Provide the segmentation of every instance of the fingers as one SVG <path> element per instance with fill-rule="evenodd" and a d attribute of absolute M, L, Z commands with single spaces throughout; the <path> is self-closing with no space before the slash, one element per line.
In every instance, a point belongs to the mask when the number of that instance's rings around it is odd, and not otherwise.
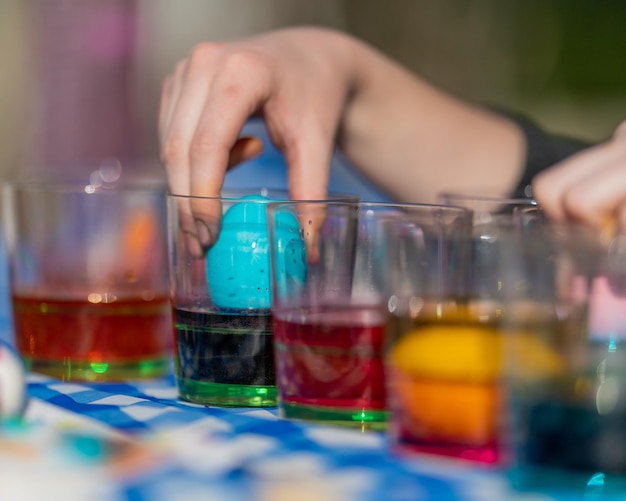
<path fill-rule="evenodd" d="M 262 142 L 256 138 L 237 138 L 241 130 L 256 105 L 254 94 L 242 95 L 232 91 L 245 75 L 229 70 L 229 66 L 220 63 L 222 45 L 217 44 L 203 44 L 194 49 L 189 59 L 178 64 L 173 74 L 165 81 L 162 93 L 159 120 L 163 161 L 166 167 L 171 193 L 207 197 L 219 197 L 225 171 L 229 168 L 260 153 L 262 149 Z M 221 214 L 221 205 L 215 200 L 204 200 L 182 197 L 177 199 L 182 232 L 188 241 L 189 252 L 199 257 L 217 236 Z M 219 77 L 215 78 L 215 68 L 220 66 Z"/>
<path fill-rule="evenodd" d="M 211 75 L 211 55 L 215 50 L 214 46 L 206 45 L 194 51 L 189 59 L 178 63 L 172 75 L 165 80 L 162 91 L 159 115 L 159 131 L 161 146 L 161 157 L 167 172 L 170 193 L 183 196 L 175 198 L 180 227 L 180 237 L 184 240 L 187 250 L 192 257 L 201 258 L 204 254 L 204 249 L 198 238 L 190 200 L 187 196 L 190 192 L 189 158 L 188 149 L 200 117 L 201 107 L 197 104 L 205 102 Z"/>
<path fill-rule="evenodd" d="M 307 260 L 308 264 L 318 264 L 320 259 L 320 232 L 326 218 L 326 207 L 322 204 L 318 205 L 308 204 L 303 204 L 299 209 L 297 217 L 300 228 L 300 233 L 305 245 Z"/>
<path fill-rule="evenodd" d="M 286 148 L 285 156 L 289 167 L 289 179 L 288 184 L 291 197 L 295 200 L 305 199 L 312 200 L 322 200 L 327 197 L 332 141 L 303 135 L 297 144 L 293 144 Z"/>
<path fill-rule="evenodd" d="M 216 60 L 215 51 L 221 46 L 205 45 L 196 48 L 190 60 L 185 60 L 178 64 L 174 73 L 164 81 L 161 98 L 159 117 L 159 135 L 162 146 L 162 157 L 167 169 L 172 192 L 186 195 L 190 193 L 190 151 L 193 139 L 197 135 L 198 125 L 210 89 L 212 68 Z M 263 144 L 257 137 L 242 137 L 236 141 L 229 154 L 227 168 L 230 168 L 261 153 Z"/>
<path fill-rule="evenodd" d="M 216 241 L 220 228 L 222 209 L 221 203 L 217 200 L 209 198 L 205 199 L 187 198 L 189 210 L 185 210 L 187 223 L 185 236 L 188 242 L 189 253 L 197 257 L 203 256 L 206 249 Z M 261 152 L 263 147 L 262 142 L 256 137 L 245 137 L 236 141 L 235 145 L 231 148 L 228 163 L 229 169 L 242 162 L 248 160 Z M 193 214 L 189 220 L 189 213 Z"/>
<path fill-rule="evenodd" d="M 173 75 L 168 75 L 164 80 L 162 84 L 160 97 L 158 121 L 158 137 L 161 144 L 163 140 L 165 131 L 167 127 L 167 123 L 169 122 L 169 113 L 173 96 Z"/>
<path fill-rule="evenodd" d="M 582 152 L 539 174 L 533 182 L 533 191 L 538 201 L 550 217 L 557 220 L 572 219 L 584 222 L 601 228 L 608 217 L 616 217 L 620 211 L 620 207 L 626 203 L 626 134 L 617 131 L 613 139 Z"/>
<path fill-rule="evenodd" d="M 301 109 L 295 114 L 280 114 L 286 119 L 279 123 L 268 121 L 268 130 L 273 142 L 283 151 L 289 168 L 288 185 L 290 196 L 293 200 L 324 200 L 328 198 L 328 184 L 337 119 L 333 114 L 325 115 L 313 109 Z M 317 263 L 320 257 L 319 235 L 326 218 L 326 209 L 321 206 L 305 204 L 299 208 L 298 219 L 301 227 L 307 253 L 307 259 L 310 264 Z M 329 110 L 340 108 L 327 102 Z M 267 107 L 271 110 L 274 103 L 269 102 Z M 270 117 L 275 115 L 268 113 Z"/>
<path fill-rule="evenodd" d="M 201 44 L 194 49 L 188 60 L 178 64 L 169 85 L 169 96 L 164 97 L 162 119 L 161 155 L 166 167 L 171 190 L 176 193 L 183 194 L 189 194 L 190 177 L 189 173 L 190 167 L 189 151 L 213 80 L 213 68 L 220 46 L 212 44 Z"/>
<path fill-rule="evenodd" d="M 240 57 L 249 57 L 238 54 L 220 62 L 221 71 L 215 77 L 203 108 L 189 148 L 189 160 L 190 192 L 193 197 L 191 207 L 196 220 L 197 234 L 201 245 L 208 247 L 215 239 L 219 230 L 219 220 L 221 216 L 221 208 L 210 197 L 219 197 L 226 170 L 240 160 L 246 159 L 260 151 L 260 140 L 251 138 L 238 138 L 241 130 L 248 119 L 262 104 L 269 92 L 268 81 L 263 78 L 262 68 L 253 60 L 242 61 Z M 255 84 L 249 85 L 252 80 Z"/>
<path fill-rule="evenodd" d="M 167 76 L 163 83 L 161 90 L 158 126 L 159 140 L 162 146 L 179 96 L 182 86 L 187 63 L 186 58 L 177 64 L 172 74 Z"/>
<path fill-rule="evenodd" d="M 182 198 L 178 198 L 176 201 L 178 209 L 178 217 L 179 227 L 178 238 L 184 243 L 184 247 L 191 258 L 201 259 L 205 256 L 206 249 L 201 243 L 198 237 L 197 231 L 196 222 L 192 213 L 189 199 L 186 197 Z"/>
<path fill-rule="evenodd" d="M 263 116 L 272 141 L 285 155 L 289 170 L 289 188 L 292 199 L 326 199 L 333 144 L 351 80 L 344 75 L 339 86 L 336 79 L 346 66 L 343 58 L 324 55 L 316 44 L 317 39 L 331 36 L 318 33 L 292 33 L 288 31 L 228 44 L 201 44 L 194 50 L 188 60 L 181 63 L 163 85 L 159 118 L 162 158 L 166 166 L 171 192 L 192 196 L 188 199 L 182 198 L 180 210 L 185 216 L 185 234 L 196 236 L 196 246 L 205 250 L 214 241 L 219 230 L 221 208 L 218 200 L 226 171 L 235 165 L 260 153 L 262 146 L 259 139 L 239 136 L 249 117 Z M 313 223 L 311 233 L 315 235 L 321 223 Z"/>

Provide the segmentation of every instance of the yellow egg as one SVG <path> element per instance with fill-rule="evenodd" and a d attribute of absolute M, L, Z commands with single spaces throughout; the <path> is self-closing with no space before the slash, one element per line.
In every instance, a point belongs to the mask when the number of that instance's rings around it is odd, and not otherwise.
<path fill-rule="evenodd" d="M 517 378 L 527 381 L 532 379 L 553 376 L 563 371 L 563 362 L 558 354 L 530 332 L 518 331 L 503 332 L 488 324 L 452 324 L 426 325 L 410 331 L 397 342 L 390 354 L 392 389 L 396 418 L 403 422 L 402 426 L 416 436 L 428 440 L 440 440 L 475 446 L 487 445 L 497 440 L 501 407 L 500 396 L 501 392 L 500 381 L 505 360 Z M 512 364 L 508 364 L 508 353 L 515 357 Z"/>
<path fill-rule="evenodd" d="M 401 372 L 421 377 L 461 381 L 485 381 L 492 380 L 499 374 L 501 365 L 501 334 L 493 328 L 486 326 L 430 325 L 414 330 L 403 336 L 393 348 L 391 358 L 393 365 Z"/>
<path fill-rule="evenodd" d="M 433 324 L 414 329 L 401 338 L 392 349 L 391 362 L 397 369 L 404 373 L 422 377 L 459 381 L 483 382 L 496 380 L 501 374 L 504 359 L 511 360 L 509 366 L 514 374 L 523 379 L 545 377 L 558 374 L 563 371 L 563 362 L 560 356 L 537 337 L 530 332 L 520 331 L 503 332 L 490 325 L 461 325 L 449 324 L 437 325 Z"/>

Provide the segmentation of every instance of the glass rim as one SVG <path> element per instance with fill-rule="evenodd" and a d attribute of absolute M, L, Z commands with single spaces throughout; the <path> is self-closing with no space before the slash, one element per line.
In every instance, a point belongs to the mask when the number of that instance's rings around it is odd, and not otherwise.
<path fill-rule="evenodd" d="M 484 202 L 504 203 L 535 206 L 539 206 L 538 202 L 532 198 L 509 196 L 486 195 L 467 193 L 445 191 L 438 194 L 438 198 L 453 200 L 462 200 Z"/>
<path fill-rule="evenodd" d="M 471 210 L 465 207 L 457 205 L 438 203 L 402 202 L 369 201 L 361 200 L 354 201 L 334 200 L 289 200 L 285 201 L 273 201 L 267 204 L 272 207 L 277 206 L 281 207 L 290 206 L 316 205 L 347 206 L 345 205 L 363 208 L 386 208 L 409 209 L 440 210 L 455 213 L 462 214 L 471 212 Z"/>
<path fill-rule="evenodd" d="M 185 194 L 180 194 L 169 191 L 167 193 L 168 198 L 192 200 L 204 200 L 215 201 L 240 202 L 242 197 L 248 195 L 270 196 L 272 194 L 280 194 L 290 197 L 288 188 L 274 187 L 239 187 L 227 188 L 221 189 L 221 196 L 205 196 Z M 317 199 L 295 200 L 288 198 L 277 200 L 250 200 L 251 203 L 287 203 L 297 201 L 307 202 L 311 203 L 316 202 L 330 202 L 353 203 L 361 201 L 359 195 L 332 191 L 327 193 L 328 198 L 322 199 Z"/>
<path fill-rule="evenodd" d="M 167 191 L 167 187 L 164 184 L 153 181 L 147 181 L 135 180 L 118 183 L 105 183 L 96 185 L 75 180 L 60 180 L 31 179 L 27 180 L 6 180 L 1 183 L 1 187 L 3 191 L 9 190 L 12 192 L 40 192 L 78 194 L 91 195 L 101 194 L 144 193 L 164 195 Z"/>

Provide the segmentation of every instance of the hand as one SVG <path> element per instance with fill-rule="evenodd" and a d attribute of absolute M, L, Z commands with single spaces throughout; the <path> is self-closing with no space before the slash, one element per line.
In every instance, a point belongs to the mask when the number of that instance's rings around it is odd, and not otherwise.
<path fill-rule="evenodd" d="M 176 194 L 212 197 L 219 195 L 226 171 L 229 167 L 258 153 L 261 145 L 255 139 L 238 137 L 248 117 L 261 116 L 265 121 L 271 141 L 284 153 L 289 169 L 289 191 L 293 199 L 320 199 L 326 197 L 331 157 L 336 143 L 351 163 L 392 197 L 401 201 L 434 202 L 438 193 L 452 188 L 490 185 L 504 193 L 513 188 L 522 167 L 523 139 L 520 129 L 509 119 L 462 101 L 438 89 L 366 44 L 339 32 L 309 28 L 293 28 L 229 43 L 209 43 L 198 45 L 163 83 L 159 122 L 162 158 L 166 166 L 171 191 Z M 187 235 L 188 248 L 193 255 L 201 256 L 217 235 L 221 215 L 219 204 L 214 200 L 194 198 L 180 204 L 182 231 Z"/>
<path fill-rule="evenodd" d="M 305 28 L 279 31 L 230 43 L 205 43 L 197 46 L 188 58 L 178 63 L 174 72 L 165 79 L 162 91 L 159 119 L 159 130 L 162 159 L 166 167 L 171 191 L 176 194 L 211 197 L 219 196 L 226 170 L 238 162 L 251 158 L 260 152 L 260 142 L 254 138 L 240 138 L 239 134 L 247 119 L 253 116 L 263 116 L 272 142 L 285 153 L 289 170 L 289 187 L 292 198 L 324 198 L 327 192 L 330 161 L 341 116 L 352 85 L 349 37 L 331 31 Z M 219 204 L 195 200 L 181 209 L 188 241 L 198 256 L 212 242 L 218 230 L 220 214 Z"/>
<path fill-rule="evenodd" d="M 557 220 L 571 219 L 583 222 L 602 229 L 614 228 L 616 224 L 622 231 L 626 229 L 626 120 L 617 129 L 610 140 L 585 150 L 563 161 L 538 175 L 533 182 L 533 194 L 549 216 Z"/>

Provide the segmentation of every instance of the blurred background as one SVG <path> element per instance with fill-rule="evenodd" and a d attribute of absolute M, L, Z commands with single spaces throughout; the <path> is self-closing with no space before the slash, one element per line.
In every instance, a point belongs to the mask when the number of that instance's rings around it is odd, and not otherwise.
<path fill-rule="evenodd" d="M 200 41 L 230 39 L 284 26 L 307 24 L 330 26 L 355 34 L 438 85 L 468 100 L 514 109 L 533 118 L 547 130 L 594 141 L 605 139 L 626 115 L 626 3 L 621 0 L 373 0 L 121 0 L 0 0 L 0 164 L 2 177 L 73 174 L 83 176 L 101 166 L 123 166 L 124 170 L 156 177 L 164 175 L 158 160 L 156 121 L 160 84 L 167 72 Z M 230 173 L 226 185 L 254 182 L 279 187 L 285 184 L 284 161 L 269 144 L 263 156 Z M 385 198 L 337 157 L 332 168 L 331 189 L 356 192 L 369 199 Z M 251 123 L 249 127 L 263 135 L 259 124 Z"/>

